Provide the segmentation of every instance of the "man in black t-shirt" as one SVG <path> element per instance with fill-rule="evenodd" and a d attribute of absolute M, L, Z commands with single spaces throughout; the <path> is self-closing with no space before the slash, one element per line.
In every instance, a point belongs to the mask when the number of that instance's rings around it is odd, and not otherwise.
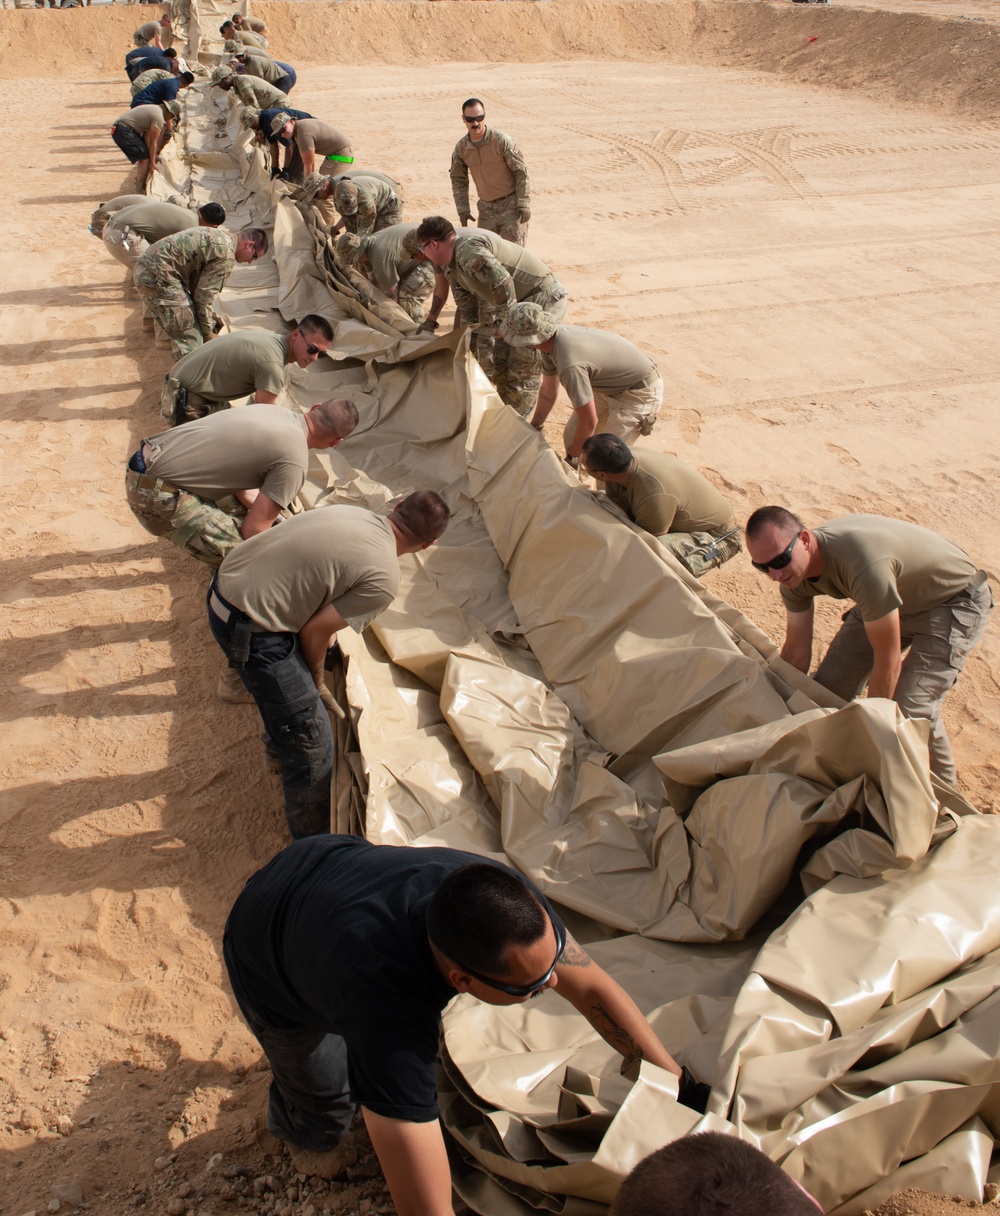
<path fill-rule="evenodd" d="M 358 837 L 326 834 L 297 841 L 250 878 L 229 916 L 224 937 L 224 956 L 237 1002 L 273 1068 L 266 1125 L 276 1137 L 315 1153 L 333 1149 L 347 1131 L 356 1105 L 360 1105 L 399 1216 L 452 1216 L 450 1171 L 438 1117 L 435 1071 L 442 1009 L 458 991 L 497 1006 L 521 1003 L 551 987 L 571 1003 L 625 1059 L 625 1066 L 644 1058 L 679 1076 L 681 1101 L 703 1110 L 709 1091 L 673 1060 L 626 992 L 577 945 L 543 895 L 513 869 L 452 849 L 374 846 Z"/>

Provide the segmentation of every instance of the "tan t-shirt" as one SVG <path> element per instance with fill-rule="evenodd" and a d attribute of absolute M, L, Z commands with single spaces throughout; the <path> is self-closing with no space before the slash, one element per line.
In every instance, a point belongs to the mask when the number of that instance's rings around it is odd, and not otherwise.
<path fill-rule="evenodd" d="M 159 21 L 148 21 L 137 28 L 134 32 L 134 39 L 140 39 L 147 44 L 155 37 L 162 32 L 169 35 L 169 27 L 163 27 Z"/>
<path fill-rule="evenodd" d="M 247 329 L 224 334 L 186 354 L 174 364 L 170 374 L 186 389 L 209 400 L 225 402 L 259 391 L 278 394 L 286 383 L 287 341 L 276 334 L 262 330 Z"/>
<path fill-rule="evenodd" d="M 116 226 L 127 226 L 147 240 L 151 244 L 177 232 L 198 226 L 198 214 L 192 210 L 171 203 L 150 201 L 131 206 L 120 211 L 115 217 Z"/>
<path fill-rule="evenodd" d="M 267 81 L 253 75 L 236 75 L 234 79 L 233 90 L 244 105 L 250 105 L 262 110 L 272 108 L 282 109 L 289 105 L 288 96 Z"/>
<path fill-rule="evenodd" d="M 324 156 L 349 154 L 351 146 L 348 138 L 343 132 L 320 120 L 314 119 L 297 120 L 295 127 L 295 143 L 301 152 L 314 152 Z"/>
<path fill-rule="evenodd" d="M 393 225 L 369 236 L 362 238 L 362 252 L 371 267 L 374 280 L 379 288 L 388 293 L 396 287 L 400 279 L 421 263 L 411 257 L 404 245 L 405 238 L 415 232 L 419 224 L 414 222 Z"/>
<path fill-rule="evenodd" d="M 286 71 L 273 60 L 264 56 L 264 52 L 254 53 L 248 48 L 244 48 L 246 52 L 246 73 L 257 76 L 274 85 L 275 85 L 287 75 Z"/>
<path fill-rule="evenodd" d="M 364 508 L 341 505 L 310 510 L 249 539 L 231 551 L 220 566 L 216 582 L 222 597 L 269 631 L 297 633 L 319 610 L 331 604 L 355 631 L 360 632 L 391 603 L 398 591 L 400 576 L 394 533 L 386 519 Z"/>
<path fill-rule="evenodd" d="M 136 107 L 128 111 L 116 120 L 115 125 L 126 125 L 144 134 L 154 128 L 162 128 L 165 122 L 162 107 L 157 104 L 149 104 Z"/>
<path fill-rule="evenodd" d="M 569 397 L 573 408 L 581 408 L 594 398 L 594 390 L 612 395 L 638 386 L 657 370 L 648 357 L 628 340 L 612 332 L 571 325 L 560 325 L 555 334 L 551 353 L 541 352 L 542 373 L 558 376 Z"/>
<path fill-rule="evenodd" d="M 147 462 L 147 472 L 201 498 L 214 501 L 236 491 L 257 488 L 279 506 L 286 507 L 302 487 L 310 464 L 305 416 L 275 404 L 252 404 L 243 408 L 215 413 L 145 439 L 153 455 Z"/>
<path fill-rule="evenodd" d="M 823 573 L 793 589 L 781 587 L 782 598 L 789 612 L 806 611 L 818 595 L 854 600 L 864 621 L 876 621 L 898 608 L 902 615 L 914 615 L 938 606 L 966 588 L 976 571 L 976 566 L 964 551 L 932 531 L 904 521 L 873 515 L 855 515 L 840 518 L 815 529 L 824 564 Z"/>
<path fill-rule="evenodd" d="M 622 507 L 637 525 L 657 536 L 672 532 L 725 531 L 735 527 L 735 518 L 731 507 L 712 485 L 695 470 L 672 455 L 638 449 L 634 454 L 636 466 L 628 486 L 605 482 L 605 491 L 610 499 Z"/>
<path fill-rule="evenodd" d="M 263 34 L 267 28 L 266 24 L 263 20 L 250 16 L 243 16 L 243 26 L 248 28 L 254 32 Z"/>

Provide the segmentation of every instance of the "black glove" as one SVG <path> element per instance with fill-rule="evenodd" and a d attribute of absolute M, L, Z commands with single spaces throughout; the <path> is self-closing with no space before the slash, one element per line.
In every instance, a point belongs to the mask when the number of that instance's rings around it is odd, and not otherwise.
<path fill-rule="evenodd" d="M 711 1087 L 707 1084 L 698 1082 L 694 1076 L 687 1067 L 683 1065 L 678 1092 L 678 1102 L 704 1115 L 711 1092 Z"/>
<path fill-rule="evenodd" d="M 565 462 L 574 470 L 578 469 L 580 458 L 579 456 L 571 456 L 567 454 L 564 458 Z"/>

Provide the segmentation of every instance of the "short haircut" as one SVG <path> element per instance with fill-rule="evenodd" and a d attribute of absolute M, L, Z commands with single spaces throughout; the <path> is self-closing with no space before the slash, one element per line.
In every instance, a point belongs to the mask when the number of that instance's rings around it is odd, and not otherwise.
<path fill-rule="evenodd" d="M 328 399 L 309 413 L 320 435 L 345 438 L 355 430 L 359 421 L 359 413 L 355 403 L 347 399 Z"/>
<path fill-rule="evenodd" d="M 432 216 L 424 218 L 416 231 L 416 239 L 421 244 L 433 240 L 443 241 L 456 232 L 452 222 L 442 216 Z"/>
<path fill-rule="evenodd" d="M 413 492 L 402 499 L 393 510 L 392 514 L 405 532 L 409 533 L 418 542 L 424 544 L 437 540 L 446 530 L 451 514 L 450 509 L 441 495 L 434 491 L 425 490 Z"/>
<path fill-rule="evenodd" d="M 676 1140 L 641 1160 L 622 1184 L 611 1206 L 611 1216 L 817 1216 L 821 1209 L 779 1166 L 755 1147 L 735 1137 L 716 1132 L 705 1132 Z"/>
<path fill-rule="evenodd" d="M 626 472 L 633 459 L 632 451 L 619 436 L 608 433 L 601 433 L 592 436 L 583 443 L 582 452 L 587 467 L 592 471 L 615 475 Z"/>
<path fill-rule="evenodd" d="M 297 327 L 300 331 L 308 331 L 321 337 L 330 343 L 334 336 L 332 327 L 326 319 L 316 314 L 308 314 L 298 322 Z"/>
<path fill-rule="evenodd" d="M 485 104 L 479 99 L 474 97 L 466 100 L 462 106 L 463 115 L 466 109 L 474 105 L 479 105 L 485 112 Z"/>
<path fill-rule="evenodd" d="M 220 33 L 224 34 L 227 29 L 231 28 L 235 29 L 235 27 L 232 19 L 227 19 L 219 28 Z"/>
<path fill-rule="evenodd" d="M 216 226 L 224 223 L 226 218 L 226 213 L 224 208 L 219 203 L 211 202 L 197 208 L 198 214 L 204 219 L 207 224 Z"/>
<path fill-rule="evenodd" d="M 179 80 L 189 85 L 193 83 L 195 79 L 194 74 L 189 71 L 180 72 Z"/>
<path fill-rule="evenodd" d="M 267 234 L 263 229 L 256 227 L 248 227 L 241 230 L 239 234 L 240 237 L 251 237 L 259 257 L 267 252 L 269 245 Z"/>
<path fill-rule="evenodd" d="M 501 978 L 508 973 L 507 952 L 510 947 L 532 945 L 543 936 L 550 922 L 546 911 L 521 877 L 506 867 L 484 863 L 473 863 L 452 872 L 442 880 L 430 901 L 427 918 L 428 935 L 433 945 L 452 962 Z"/>
<path fill-rule="evenodd" d="M 768 505 L 755 510 L 749 518 L 746 525 L 746 535 L 748 540 L 752 540 L 759 536 L 767 526 L 774 526 L 781 534 L 788 535 L 802 531 L 805 526 L 798 517 L 783 507 L 775 505 Z"/>
<path fill-rule="evenodd" d="M 167 47 L 161 52 L 162 56 L 168 58 L 172 59 L 177 58 L 177 51 L 172 47 Z"/>

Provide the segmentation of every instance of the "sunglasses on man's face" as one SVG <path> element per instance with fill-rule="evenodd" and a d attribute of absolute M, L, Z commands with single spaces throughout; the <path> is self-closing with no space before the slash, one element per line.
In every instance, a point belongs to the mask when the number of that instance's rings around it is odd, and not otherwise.
<path fill-rule="evenodd" d="M 766 562 L 760 563 L 755 561 L 751 563 L 754 568 L 762 573 L 766 573 L 770 570 L 780 570 L 786 567 L 790 563 L 793 549 L 801 534 L 797 532 L 785 549 L 775 557 Z"/>
<path fill-rule="evenodd" d="M 564 927 L 560 926 L 556 931 L 557 952 L 554 961 L 546 973 L 539 979 L 528 985 L 518 986 L 507 984 L 479 973 L 463 963 L 457 963 L 462 970 L 488 987 L 514 997 L 528 997 L 541 992 L 548 984 L 561 958 L 566 946 L 566 936 Z"/>
<path fill-rule="evenodd" d="M 485 117 L 485 114 L 476 116 L 468 116 L 463 114 L 463 121 L 469 124 L 477 124 L 483 121 Z"/>
<path fill-rule="evenodd" d="M 305 349 L 307 355 L 311 356 L 318 355 L 322 353 L 325 353 L 323 349 L 308 343 Z"/>

